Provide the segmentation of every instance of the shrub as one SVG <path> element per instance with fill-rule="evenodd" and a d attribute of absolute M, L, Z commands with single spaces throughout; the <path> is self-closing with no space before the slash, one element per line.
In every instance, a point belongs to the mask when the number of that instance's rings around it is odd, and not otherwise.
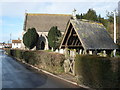
<path fill-rule="evenodd" d="M 37 33 L 35 28 L 29 28 L 25 34 L 23 36 L 23 42 L 26 47 L 30 49 L 34 48 L 34 45 L 35 47 L 38 41 L 39 36 L 38 33 Z"/>
<path fill-rule="evenodd" d="M 78 77 L 78 82 L 79 84 L 83 84 L 90 87 L 95 88 L 104 88 L 108 87 L 109 88 L 113 88 L 118 87 L 119 82 L 118 84 L 118 82 L 120 74 L 118 70 L 118 68 L 120 68 L 118 64 L 119 61 L 120 63 L 120 58 L 109 58 L 94 56 L 86 56 L 82 55 L 84 56 L 77 55 L 75 59 L 76 66 L 75 69 L 76 67 L 75 71 L 76 69 L 76 74 Z"/>
<path fill-rule="evenodd" d="M 42 51 L 29 51 L 14 49 L 11 50 L 5 51 L 10 53 L 8 54 L 18 59 L 22 59 L 26 62 L 30 64 L 39 67 L 37 68 L 41 68 L 53 73 L 57 74 L 62 73 L 64 72 L 63 67 L 63 63 L 65 59 L 65 56 L 62 54 L 52 52 Z"/>
<path fill-rule="evenodd" d="M 21 50 L 14 50 L 15 52 L 15 57 L 21 59 L 23 59 L 23 51 Z"/>
<path fill-rule="evenodd" d="M 59 45 L 60 45 L 61 37 L 62 34 L 61 34 L 60 30 L 58 30 L 57 26 L 53 26 L 53 28 L 52 26 L 48 33 L 48 42 L 49 46 L 55 50 L 58 49 Z"/>
<path fill-rule="evenodd" d="M 7 49 L 5 50 L 8 55 L 10 55 L 11 54 L 11 50 L 9 49 Z"/>
<path fill-rule="evenodd" d="M 62 73 L 63 71 L 63 65 L 62 67 L 65 58 L 64 55 L 52 52 L 38 51 L 33 51 L 35 52 L 31 52 L 33 53 L 29 55 L 33 55 L 30 57 L 33 59 L 29 59 L 29 63 L 33 61 L 35 62 L 34 66 L 35 65 L 40 68 L 42 68 L 49 71 L 57 74 L 58 73 Z"/>
<path fill-rule="evenodd" d="M 37 60 L 36 56 L 37 58 L 37 53 L 36 53 L 33 51 L 25 51 L 23 57 L 24 60 L 28 63 L 34 65 L 38 63 Z"/>

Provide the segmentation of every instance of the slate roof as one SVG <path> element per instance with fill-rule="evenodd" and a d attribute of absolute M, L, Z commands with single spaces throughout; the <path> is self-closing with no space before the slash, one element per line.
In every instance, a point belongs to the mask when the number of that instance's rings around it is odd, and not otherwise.
<path fill-rule="evenodd" d="M 104 26 L 100 23 L 93 22 L 85 20 L 74 20 L 72 19 L 68 22 L 71 23 L 76 32 L 78 36 L 80 41 L 81 41 L 82 45 L 84 48 L 84 49 L 88 50 L 103 49 L 118 49 L 117 45 L 114 44 L 114 42 L 106 30 Z M 65 33 L 64 36 L 65 38 Z M 63 39 L 64 41 L 64 38 Z"/>
<path fill-rule="evenodd" d="M 37 31 L 40 32 L 48 32 L 52 26 L 58 26 L 58 29 L 63 32 L 64 32 L 68 21 L 70 20 L 71 16 L 72 15 L 64 14 L 36 14 L 26 13 L 26 15 L 24 25 L 24 29 L 25 31 L 29 28 L 33 27 L 36 28 Z"/>

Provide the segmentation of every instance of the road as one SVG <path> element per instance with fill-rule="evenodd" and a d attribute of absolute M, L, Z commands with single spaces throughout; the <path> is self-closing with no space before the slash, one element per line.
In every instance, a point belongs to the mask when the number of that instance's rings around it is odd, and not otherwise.
<path fill-rule="evenodd" d="M 28 67 L 23 64 L 4 54 L 3 51 L 0 51 L 0 57 L 2 61 L 2 88 L 81 88 L 77 86 L 72 84 L 59 79 L 49 75 L 42 72 L 39 72 L 39 73 L 33 70 L 26 68 Z"/>

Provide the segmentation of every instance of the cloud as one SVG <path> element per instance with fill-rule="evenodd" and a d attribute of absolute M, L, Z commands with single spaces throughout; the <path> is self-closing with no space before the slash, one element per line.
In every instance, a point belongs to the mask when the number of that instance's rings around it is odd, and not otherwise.
<path fill-rule="evenodd" d="M 2 16 L 20 17 L 23 17 L 24 18 L 25 11 L 26 9 L 28 13 L 62 13 L 60 14 L 64 13 L 68 13 L 71 14 L 73 9 L 76 8 L 79 14 L 80 13 L 87 12 L 88 9 L 91 8 L 95 9 L 99 14 L 99 11 L 102 15 L 103 11 L 105 14 L 105 10 L 112 10 L 112 9 L 117 7 L 117 2 L 105 2 L 107 3 L 103 2 L 18 2 L 20 3 L 16 2 L 8 2 L 6 3 L 2 3 L 1 7 L 2 9 Z M 88 0 L 84 0 L 86 1 Z"/>
<path fill-rule="evenodd" d="M 8 1 L 4 0 L 4 2 L 0 3 L 0 26 L 4 27 L 1 29 L 3 33 L 2 32 L 3 38 L 1 39 L 5 40 L 8 40 L 10 35 L 8 34 L 12 33 L 12 35 L 13 39 L 17 39 L 20 35 L 21 38 L 21 34 L 23 27 L 24 19 L 25 15 L 25 11 L 26 9 L 28 13 L 47 13 L 68 14 L 72 14 L 72 10 L 75 8 L 77 11 L 77 13 L 86 13 L 89 8 L 93 8 L 97 13 L 98 14 L 102 14 L 102 16 L 105 16 L 106 12 L 106 10 L 110 11 L 114 10 L 117 6 L 117 4 L 118 0 L 109 0 L 109 2 L 108 2 L 102 0 L 101 2 L 95 1 L 93 0 L 93 2 L 90 0 L 79 0 L 79 2 L 77 2 L 74 0 L 74 2 L 69 2 L 72 0 L 70 0 L 67 2 L 49 2 L 35 2 L 36 0 L 32 2 L 31 1 L 25 2 L 23 2 L 27 0 L 20 0 L 20 3 L 19 0 L 12 0 L 13 2 Z M 1 38 L 1 35 L 0 37 Z"/>
<path fill-rule="evenodd" d="M 107 12 L 110 11 L 108 12 L 112 12 L 118 7 L 118 3 L 116 2 L 102 2 L 100 3 L 96 3 L 94 6 L 94 10 L 95 10 L 97 14 L 102 14 L 100 15 L 106 17 Z"/>
<path fill-rule="evenodd" d="M 97 13 L 97 14 L 101 14 L 104 18 L 106 14 L 106 10 L 109 11 L 113 11 L 117 6 L 117 2 L 98 2 L 100 3 L 96 2 L 86 2 L 88 3 L 84 2 L 54 2 L 50 4 L 43 8 L 39 8 L 38 6 L 38 11 L 40 11 L 44 13 L 59 13 L 57 14 L 61 13 L 62 14 L 63 13 L 72 14 L 72 10 L 75 8 L 77 11 L 77 13 L 86 13 L 87 12 L 89 8 L 93 8 Z"/>
<path fill-rule="evenodd" d="M 25 10 L 27 10 L 34 11 L 35 7 L 36 9 L 37 3 L 27 3 L 19 2 L 21 3 L 15 2 L 8 2 L 6 3 L 2 3 L 1 7 L 2 9 L 2 16 L 14 16 L 12 17 L 17 16 L 24 16 Z"/>
<path fill-rule="evenodd" d="M 120 0 L 118 0 L 1 0 L 1 2 L 116 2 Z"/>
<path fill-rule="evenodd" d="M 2 19 L 0 19 L 0 28 L 2 25 Z"/>

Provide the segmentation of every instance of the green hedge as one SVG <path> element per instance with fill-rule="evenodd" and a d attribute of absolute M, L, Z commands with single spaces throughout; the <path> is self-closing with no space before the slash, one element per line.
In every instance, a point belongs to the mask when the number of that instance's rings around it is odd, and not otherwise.
<path fill-rule="evenodd" d="M 78 81 L 79 84 L 81 84 L 94 88 L 118 88 L 120 84 L 120 82 L 118 81 L 120 77 L 120 58 L 109 58 L 94 56 L 85 56 L 77 55 L 75 59 L 76 62 L 75 63 L 76 67 L 75 68 Z"/>
<path fill-rule="evenodd" d="M 6 51 L 8 55 L 11 55 L 11 50 L 9 49 L 4 50 Z"/>
<path fill-rule="evenodd" d="M 11 53 L 11 54 L 14 58 L 15 57 L 19 59 L 23 59 L 23 55 L 24 51 L 18 49 L 14 50 L 12 48 Z"/>
<path fill-rule="evenodd" d="M 65 59 L 65 56 L 62 54 L 52 52 L 40 51 L 29 51 L 14 49 L 10 49 L 12 50 L 6 50 L 7 53 L 12 56 L 18 59 L 23 60 L 28 63 L 33 65 L 39 68 L 41 68 L 53 73 L 58 74 L 62 73 L 64 72 L 63 68 L 63 64 Z"/>

